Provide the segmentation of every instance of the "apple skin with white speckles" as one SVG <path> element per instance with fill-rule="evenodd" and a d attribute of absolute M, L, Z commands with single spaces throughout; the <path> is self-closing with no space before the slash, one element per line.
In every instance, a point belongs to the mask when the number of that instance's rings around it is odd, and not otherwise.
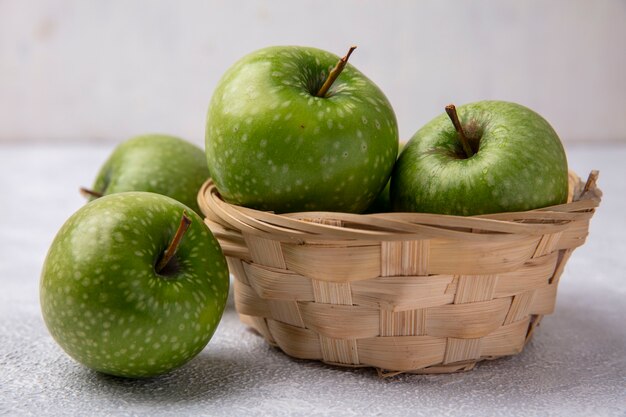
<path fill-rule="evenodd" d="M 390 190 L 390 186 L 391 178 L 382 190 L 370 205 L 364 212 L 364 214 L 382 213 L 391 212 Z M 399 152 L 401 152 L 406 144 L 407 143 L 399 143 Z"/>
<path fill-rule="evenodd" d="M 456 131 L 448 116 L 444 113 L 428 123 L 413 136 L 399 156 L 391 178 L 391 203 L 394 211 L 409 212 L 424 212 L 457 215 L 475 215 L 500 212 L 523 211 L 567 202 L 568 189 L 568 169 L 566 155 L 559 137 L 547 121 L 537 113 L 519 104 L 501 101 L 482 101 L 457 107 L 458 116 L 475 153 L 469 159 L 465 156 Z"/>
<path fill-rule="evenodd" d="M 67 220 L 54 239 L 44 263 L 40 283 L 40 300 L 43 317 L 52 336 L 71 357 L 90 368 L 108 374 L 127 377 L 149 377 L 167 372 L 187 362 L 202 350 L 215 332 L 225 307 L 229 286 L 228 267 L 218 243 L 200 217 L 182 204 L 166 196 L 144 192 L 125 192 L 102 197 L 85 205 Z M 176 252 L 172 266 L 157 273 L 155 266 L 178 228 L 184 210 L 192 220 Z"/>
<path fill-rule="evenodd" d="M 396 159 L 398 146 L 398 130 L 395 114 L 387 98 L 375 84 L 349 63 L 324 97 L 316 97 L 317 92 L 339 59 L 336 55 L 315 48 L 292 46 L 278 46 L 263 49 L 249 54 L 233 65 L 223 76 L 212 96 L 207 116 L 205 146 L 209 168 L 217 188 L 227 202 L 258 209 L 279 212 L 322 210 L 329 211 L 360 212 L 366 209 L 386 184 Z"/>
<path fill-rule="evenodd" d="M 152 192 L 168 196 L 177 200 L 193 209 L 196 213 L 200 213 L 197 201 L 197 194 L 200 187 L 209 177 L 209 172 L 204 151 L 191 143 L 177 137 L 158 134 L 147 134 L 134 137 L 123 142 L 117 146 L 98 172 L 91 190 L 104 195 L 129 191 L 143 191 Z"/>

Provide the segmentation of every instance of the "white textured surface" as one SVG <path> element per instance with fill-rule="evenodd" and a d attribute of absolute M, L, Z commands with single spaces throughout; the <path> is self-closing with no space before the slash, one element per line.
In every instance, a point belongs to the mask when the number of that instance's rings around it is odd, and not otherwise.
<path fill-rule="evenodd" d="M 451 102 L 459 104 L 486 99 L 509 100 L 530 106 L 548 119 L 564 140 L 626 140 L 626 23 L 626 3 L 622 0 L 535 0 L 513 1 L 485 0 L 459 1 L 424 0 L 414 1 L 338 0 L 329 5 L 318 0 L 228 0 L 116 0 L 98 1 L 64 0 L 1 0 L 0 11 L 0 140 L 123 140 L 133 135 L 156 131 L 177 135 L 200 144 L 204 135 L 203 119 L 214 87 L 225 70 L 242 56 L 264 46 L 294 44 L 320 47 L 341 55 L 353 44 L 360 46 L 349 60 L 382 88 L 395 108 L 402 138 L 406 139 Z"/>
<path fill-rule="evenodd" d="M 40 315 L 38 299 L 39 272 L 49 243 L 65 219 L 83 203 L 76 187 L 89 184 L 112 147 L 36 147 L 0 145 L 0 415 L 75 416 L 292 415 L 489 416 L 626 416 L 626 271 L 626 244 L 623 236 L 626 231 L 626 193 L 625 172 L 626 147 L 573 147 L 568 150 L 571 167 L 581 175 L 596 167 L 601 171 L 599 184 L 605 193 L 601 207 L 593 220 L 588 243 L 574 253 L 561 280 L 556 313 L 545 318 L 529 346 L 520 355 L 478 365 L 471 373 L 434 376 L 404 375 L 381 381 L 373 370 L 338 369 L 314 362 L 292 360 L 240 325 L 231 304 L 213 340 L 195 360 L 166 376 L 148 380 L 127 380 L 101 375 L 86 369 L 69 359 L 48 335 Z"/>

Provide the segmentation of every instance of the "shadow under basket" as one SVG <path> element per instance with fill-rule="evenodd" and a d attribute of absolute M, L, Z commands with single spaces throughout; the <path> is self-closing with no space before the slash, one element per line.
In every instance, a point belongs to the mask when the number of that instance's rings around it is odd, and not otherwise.
<path fill-rule="evenodd" d="M 602 193 L 596 186 L 597 171 L 593 171 L 586 183 L 570 172 L 569 203 L 535 210 L 467 217 L 416 213 L 387 213 L 363 215 L 329 212 L 307 212 L 278 215 L 225 203 L 210 179 L 199 191 L 198 200 L 207 224 L 219 241 L 235 278 L 234 291 L 236 308 L 242 321 L 257 331 L 270 343 L 294 358 L 317 360 L 336 365 L 354 367 L 375 367 L 385 376 L 403 372 L 424 373 L 445 373 L 472 369 L 478 361 L 516 354 L 522 351 L 542 317 L 553 312 L 559 279 L 573 250 L 585 242 L 590 220 L 600 203 Z"/>

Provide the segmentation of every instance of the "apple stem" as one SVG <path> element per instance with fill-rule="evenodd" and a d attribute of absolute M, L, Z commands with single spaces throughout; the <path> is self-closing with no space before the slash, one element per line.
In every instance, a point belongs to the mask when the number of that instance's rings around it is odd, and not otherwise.
<path fill-rule="evenodd" d="M 159 273 L 166 267 L 172 258 L 175 254 L 183 237 L 187 231 L 191 223 L 191 219 L 187 215 L 186 211 L 183 211 L 180 223 L 176 232 L 173 238 L 156 267 L 156 272 Z"/>
<path fill-rule="evenodd" d="M 326 97 L 327 92 L 335 81 L 339 76 L 345 67 L 349 58 L 352 53 L 356 48 L 356 46 L 351 46 L 349 50 L 345 56 L 339 60 L 335 67 L 331 70 L 327 78 L 322 86 L 317 93 L 316 96 L 321 98 Z"/>
<path fill-rule="evenodd" d="M 464 132 L 460 121 L 457 112 L 456 108 L 454 104 L 450 104 L 445 107 L 446 112 L 450 118 L 457 132 L 463 149 L 467 157 L 468 158 L 473 157 L 474 153 Z"/>
<path fill-rule="evenodd" d="M 82 187 L 79 190 L 82 195 L 86 197 L 91 197 L 98 198 L 103 197 L 103 194 L 99 192 L 89 189 Z"/>

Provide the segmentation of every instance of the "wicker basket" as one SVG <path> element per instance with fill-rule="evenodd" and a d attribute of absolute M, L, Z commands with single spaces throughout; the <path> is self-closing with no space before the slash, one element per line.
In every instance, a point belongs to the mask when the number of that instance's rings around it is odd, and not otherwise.
<path fill-rule="evenodd" d="M 571 172 L 569 203 L 531 211 L 466 217 L 413 213 L 390 213 L 363 215 L 328 212 L 310 212 L 280 215 L 250 209 L 225 203 L 210 180 L 199 191 L 198 199 L 207 223 L 220 242 L 235 280 L 234 291 L 236 307 L 241 319 L 290 356 L 344 366 L 375 366 L 384 376 L 402 372 L 443 373 L 472 369 L 477 361 L 520 353 L 544 315 L 553 312 L 559 278 L 572 251 L 585 242 L 590 221 L 601 198 L 594 170 L 585 184 Z"/>

